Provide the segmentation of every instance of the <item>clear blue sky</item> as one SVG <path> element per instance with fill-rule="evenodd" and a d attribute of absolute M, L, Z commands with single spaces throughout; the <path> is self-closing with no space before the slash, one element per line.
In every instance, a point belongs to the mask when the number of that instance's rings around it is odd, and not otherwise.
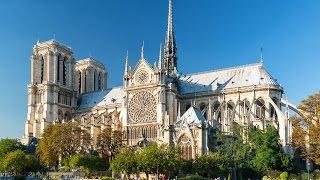
<path fill-rule="evenodd" d="M 5 0 L 0 2 L 0 97 L 0 137 L 19 137 L 23 134 L 24 124 L 27 117 L 27 85 L 30 80 L 30 58 L 32 46 L 38 40 L 43 41 L 53 38 L 54 33 L 57 40 L 72 47 L 77 60 L 91 55 L 105 64 L 110 76 L 109 81 L 110 86 L 117 86 L 122 84 L 122 75 L 126 50 L 129 50 L 131 64 L 135 64 L 139 56 L 141 43 L 145 40 L 145 56 L 153 63 L 158 56 L 159 45 L 164 39 L 166 27 L 167 9 L 167 0 L 90 0 L 84 1 L 76 0 L 70 1 L 61 0 L 49 1 L 37 0 L 29 1 Z M 320 90 L 320 1 L 316 0 L 305 1 L 287 0 L 230 0 L 226 1 L 210 0 L 174 0 L 175 30 L 178 45 L 179 69 L 182 73 L 188 73 L 258 62 L 261 44 L 263 44 L 265 65 L 268 70 L 281 84 L 286 92 L 285 96 L 292 102 L 298 104 L 303 98 Z"/>

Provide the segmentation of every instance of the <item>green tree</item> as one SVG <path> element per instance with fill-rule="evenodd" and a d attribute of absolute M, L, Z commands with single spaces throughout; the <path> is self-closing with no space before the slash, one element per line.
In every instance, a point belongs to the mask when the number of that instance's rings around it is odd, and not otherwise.
<path fill-rule="evenodd" d="M 211 178 L 218 177 L 227 173 L 226 170 L 225 164 L 224 164 L 226 160 L 220 154 L 216 152 L 210 152 L 208 153 L 203 155 L 196 158 L 194 162 L 194 172 L 202 176 Z"/>
<path fill-rule="evenodd" d="M 265 131 L 259 129 L 253 128 L 251 133 L 250 134 L 250 141 L 252 145 L 254 153 L 254 155 L 252 161 L 251 161 L 254 168 L 258 170 L 262 175 L 266 173 L 271 170 L 285 170 L 288 168 L 292 167 L 292 163 L 291 159 L 289 155 L 285 154 L 281 145 L 279 142 L 279 137 L 278 130 L 272 126 L 268 126 Z"/>
<path fill-rule="evenodd" d="M 54 125 L 50 125 L 44 132 L 37 148 L 37 153 L 39 157 L 41 162 L 46 166 L 50 167 L 52 166 L 56 166 L 61 163 L 62 157 L 69 157 L 79 151 L 80 148 L 84 150 L 88 148 L 90 144 L 90 136 L 88 132 L 81 130 L 77 122 L 68 122 L 66 123 L 58 123 Z"/>
<path fill-rule="evenodd" d="M 3 165 L 3 170 L 6 172 L 13 173 L 17 173 L 15 174 L 21 175 L 28 172 L 35 172 L 39 171 L 41 167 L 36 157 L 32 155 L 28 155 L 21 150 L 15 150 L 17 151 L 10 152 L 4 157 L 2 167 Z"/>
<path fill-rule="evenodd" d="M 123 173 L 127 175 L 127 176 L 131 176 L 129 175 L 135 173 L 139 170 L 137 168 L 138 164 L 137 161 L 137 157 L 134 149 L 133 148 L 125 147 L 126 148 L 122 148 L 120 151 L 111 162 L 110 168 L 113 172 L 118 173 Z"/>
<path fill-rule="evenodd" d="M 167 176 L 165 177 L 169 177 L 175 173 L 177 173 L 181 168 L 182 164 L 182 160 L 181 156 L 180 149 L 177 147 L 163 145 L 159 147 L 165 149 L 165 154 L 163 162 L 163 168 L 161 172 Z"/>
<path fill-rule="evenodd" d="M 89 172 L 102 171 L 106 170 L 107 164 L 106 166 L 106 162 L 103 159 L 96 155 L 90 154 L 74 154 L 76 155 L 72 155 L 69 162 L 70 167 L 75 168 L 83 169 L 88 171 Z"/>
<path fill-rule="evenodd" d="M 160 147 L 156 144 L 154 143 L 142 148 L 140 152 L 138 154 L 138 166 L 140 171 L 146 173 L 148 180 L 149 174 L 154 174 L 165 173 L 165 165 L 164 161 L 166 157 L 166 153 L 164 149 L 165 148 Z"/>
<path fill-rule="evenodd" d="M 17 140 L 18 139 L 14 139 L 4 138 L 6 139 L 1 139 L 0 142 L 0 161 L 1 163 L 1 159 L 4 158 L 7 153 L 12 152 L 16 150 L 25 150 L 25 146 L 21 144 L 22 143 Z"/>
<path fill-rule="evenodd" d="M 250 161 L 252 157 L 251 148 L 247 141 L 242 140 L 245 133 L 244 128 L 238 124 L 234 124 L 232 129 L 232 133 L 227 134 L 223 133 L 218 133 L 217 135 L 218 145 L 216 146 L 216 150 L 219 156 L 220 160 L 220 172 L 226 174 L 231 170 L 230 174 L 231 173 L 235 173 L 235 175 L 237 175 L 241 177 L 243 173 L 250 172 L 251 170 L 250 165 Z"/>

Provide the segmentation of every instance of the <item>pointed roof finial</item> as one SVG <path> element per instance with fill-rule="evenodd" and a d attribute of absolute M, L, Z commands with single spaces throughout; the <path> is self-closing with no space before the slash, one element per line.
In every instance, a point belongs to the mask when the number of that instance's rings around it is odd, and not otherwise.
<path fill-rule="evenodd" d="M 129 74 L 130 69 L 129 62 L 129 54 L 127 50 L 127 52 L 125 62 L 125 76 Z"/>
<path fill-rule="evenodd" d="M 144 40 L 141 48 L 141 59 L 144 59 Z"/>
<path fill-rule="evenodd" d="M 170 35 L 173 31 L 173 13 L 172 0 L 169 0 L 168 15 L 168 23 L 167 36 L 171 36 Z"/>
<path fill-rule="evenodd" d="M 162 49 L 163 47 L 161 43 L 160 44 L 160 49 L 159 54 L 159 58 L 158 62 L 159 60 L 158 64 L 158 68 L 161 69 L 162 69 L 163 64 L 162 61 L 163 57 L 162 56 Z"/>
<path fill-rule="evenodd" d="M 260 63 L 263 63 L 264 59 L 263 61 L 263 46 L 261 46 L 260 49 Z"/>

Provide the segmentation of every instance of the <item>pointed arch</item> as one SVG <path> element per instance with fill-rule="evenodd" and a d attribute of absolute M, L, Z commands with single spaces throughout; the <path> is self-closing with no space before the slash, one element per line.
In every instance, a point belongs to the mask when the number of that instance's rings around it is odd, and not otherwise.
<path fill-rule="evenodd" d="M 60 54 L 58 54 L 57 57 L 57 73 L 56 71 L 57 77 L 57 82 L 60 82 L 61 76 L 60 69 L 61 71 L 61 62 L 62 58 Z"/>
<path fill-rule="evenodd" d="M 44 80 L 44 58 L 45 57 L 41 56 L 40 63 L 40 83 L 42 84 Z"/>
<path fill-rule="evenodd" d="M 191 160 L 193 157 L 192 146 L 192 142 L 191 138 L 186 135 L 187 134 L 182 134 L 178 140 L 178 145 L 180 149 L 181 153 L 181 157 L 185 160 Z"/>
<path fill-rule="evenodd" d="M 66 63 L 68 59 L 67 57 L 64 57 L 62 61 L 62 79 L 63 85 L 66 85 L 67 81 L 67 70 Z"/>
<path fill-rule="evenodd" d="M 78 71 L 78 93 L 80 94 L 81 93 L 82 81 L 82 75 L 81 71 Z"/>
<path fill-rule="evenodd" d="M 205 118 L 206 120 L 207 118 L 208 105 L 206 103 L 202 102 L 199 106 L 199 108 Z"/>
<path fill-rule="evenodd" d="M 99 72 L 98 77 L 98 90 L 102 90 L 102 77 L 101 72 Z"/>
<path fill-rule="evenodd" d="M 256 110 L 255 114 L 256 118 L 263 119 L 265 118 L 265 110 L 266 112 L 265 102 L 262 98 L 258 98 L 256 101 Z"/>

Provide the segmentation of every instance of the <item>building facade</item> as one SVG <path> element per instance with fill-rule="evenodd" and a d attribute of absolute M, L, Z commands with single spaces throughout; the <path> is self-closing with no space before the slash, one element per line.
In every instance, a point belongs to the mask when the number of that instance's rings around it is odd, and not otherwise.
<path fill-rule="evenodd" d="M 107 71 L 103 64 L 91 58 L 75 61 L 71 48 L 54 40 L 42 42 L 37 42 L 33 49 L 31 59 L 31 81 L 28 87 L 28 115 L 22 140 L 26 144 L 33 138 L 39 138 L 46 127 L 53 122 L 78 121 L 82 128 L 90 133 L 93 146 L 98 136 L 108 124 L 121 129 L 123 133 L 123 143 L 133 146 L 145 141 L 180 145 L 184 159 L 192 159 L 197 154 L 205 154 L 210 148 L 210 141 L 217 130 L 227 133 L 231 132 L 232 127 L 236 124 L 247 126 L 253 125 L 264 130 L 268 124 L 279 129 L 280 140 L 284 147 L 290 144 L 291 126 L 287 109 L 295 109 L 293 105 L 283 99 L 284 90 L 278 83 L 267 71 L 264 66 L 262 56 L 258 63 L 222 69 L 183 75 L 179 73 L 176 42 L 173 25 L 173 11 L 172 0 L 169 1 L 167 30 L 164 45 L 160 47 L 160 54 L 156 64 L 151 65 L 144 55 L 144 47 L 142 46 L 140 59 L 134 67 L 130 65 L 128 55 L 125 60 L 125 68 L 123 74 L 123 86 L 110 88 L 107 85 Z M 178 61 L 183 64 L 183 59 Z"/>

